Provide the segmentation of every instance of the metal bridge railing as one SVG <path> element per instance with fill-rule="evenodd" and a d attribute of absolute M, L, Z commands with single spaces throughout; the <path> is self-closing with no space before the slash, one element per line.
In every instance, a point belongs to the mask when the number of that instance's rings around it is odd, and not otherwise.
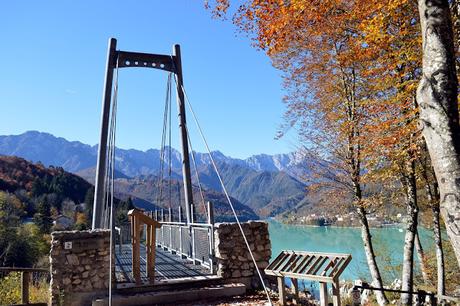
<path fill-rule="evenodd" d="M 154 218 L 162 224 L 161 228 L 157 229 L 156 238 L 156 242 L 157 246 L 188 259 L 197 264 L 200 264 L 210 269 L 213 274 L 215 270 L 214 257 L 214 223 L 213 208 L 212 204 L 208 201 L 208 214 L 207 223 L 192 223 L 188 224 L 181 221 L 181 211 L 179 208 L 179 221 L 176 222 L 172 221 L 171 209 L 168 214 L 168 221 L 166 221 L 164 211 L 160 213 L 156 212 Z"/>

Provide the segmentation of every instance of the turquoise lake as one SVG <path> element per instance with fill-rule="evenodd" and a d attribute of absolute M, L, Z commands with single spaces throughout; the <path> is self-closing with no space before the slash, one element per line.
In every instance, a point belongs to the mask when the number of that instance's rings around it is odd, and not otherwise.
<path fill-rule="evenodd" d="M 270 237 L 272 245 L 272 260 L 278 255 L 281 250 L 298 250 L 324 252 L 347 253 L 352 255 L 352 260 L 342 275 L 341 279 L 350 280 L 360 278 L 368 278 L 368 271 L 361 236 L 360 228 L 330 227 L 315 227 L 283 224 L 273 220 L 268 220 Z M 377 228 L 371 230 L 372 237 L 379 264 L 382 266 L 389 263 L 393 266 L 401 265 L 404 237 L 404 232 L 397 228 Z M 420 230 L 421 243 L 426 250 L 433 245 L 431 236 L 431 232 L 425 229 Z M 387 274 L 387 280 L 393 277 Z M 381 260 L 384 256 L 388 260 Z"/>

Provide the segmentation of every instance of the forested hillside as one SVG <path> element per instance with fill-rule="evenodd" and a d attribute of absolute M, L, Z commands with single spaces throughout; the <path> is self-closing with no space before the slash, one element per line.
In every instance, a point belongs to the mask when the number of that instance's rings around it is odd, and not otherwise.
<path fill-rule="evenodd" d="M 33 164 L 21 158 L 6 156 L 0 156 L 0 266 L 21 266 L 26 267 L 39 264 L 49 251 L 49 234 L 52 230 L 67 229 L 84 229 L 88 227 L 90 216 L 90 209 L 92 201 L 92 185 L 78 176 L 65 172 L 62 168 L 46 167 L 41 164 Z M 91 203 L 88 206 L 85 202 Z"/>

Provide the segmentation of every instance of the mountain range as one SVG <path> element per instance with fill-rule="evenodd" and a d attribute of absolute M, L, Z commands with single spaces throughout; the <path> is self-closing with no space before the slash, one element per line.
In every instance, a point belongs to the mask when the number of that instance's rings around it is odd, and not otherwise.
<path fill-rule="evenodd" d="M 39 161 L 46 165 L 53 165 L 63 167 L 66 171 L 75 172 L 92 167 L 96 164 L 97 152 L 97 144 L 93 146 L 76 141 L 69 141 L 61 137 L 57 137 L 51 134 L 37 131 L 29 131 L 19 135 L 12 135 L 0 136 L 0 154 L 7 155 L 19 156 L 32 161 Z M 215 161 L 246 167 L 256 171 L 264 171 L 275 172 L 282 171 L 290 173 L 295 172 L 302 162 L 301 156 L 295 153 L 271 155 L 263 154 L 254 155 L 245 159 L 230 158 L 219 151 L 213 151 L 212 154 Z M 132 149 L 124 149 L 116 148 L 116 168 L 126 175 L 131 177 L 156 173 L 159 169 L 160 149 L 152 149 L 144 151 Z M 179 170 L 181 166 L 181 153 L 172 147 L 171 162 L 173 169 Z M 210 161 L 207 153 L 195 152 L 196 166 L 209 165 Z"/>
<path fill-rule="evenodd" d="M 245 159 L 240 159 L 229 157 L 218 151 L 213 151 L 212 155 L 217 164 L 229 194 L 244 205 L 249 207 L 247 213 L 251 215 L 251 210 L 261 217 L 273 216 L 286 211 L 306 201 L 305 185 L 298 179 L 298 174 L 308 170 L 308 163 L 295 153 L 271 155 L 263 154 L 255 155 Z M 76 141 L 71 141 L 46 133 L 30 131 L 19 135 L 0 136 L 0 154 L 18 156 L 34 162 L 40 162 L 46 165 L 59 166 L 70 172 L 76 173 L 90 182 L 94 182 L 94 177 L 97 152 L 97 145 L 92 146 Z M 158 178 L 160 171 L 160 149 L 150 149 L 146 151 L 115 148 L 117 186 L 124 186 L 123 193 L 132 195 L 158 205 L 151 196 L 145 196 L 157 190 L 154 183 Z M 197 173 L 201 184 L 208 194 L 214 192 L 221 193 L 222 191 L 218 178 L 211 165 L 209 155 L 204 153 L 194 152 Z M 175 181 L 181 179 L 181 153 L 171 147 L 171 161 L 166 160 L 165 165 L 171 164 L 172 177 Z M 150 188 L 132 188 L 128 186 L 136 186 L 140 181 Z M 194 185 L 199 184 L 194 173 Z"/>

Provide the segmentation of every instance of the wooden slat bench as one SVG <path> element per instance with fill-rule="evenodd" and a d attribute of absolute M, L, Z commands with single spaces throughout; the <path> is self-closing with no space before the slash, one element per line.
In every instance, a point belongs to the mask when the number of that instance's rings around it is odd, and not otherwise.
<path fill-rule="evenodd" d="M 332 283 L 333 302 L 334 306 L 340 306 L 339 277 L 353 257 L 349 254 L 324 253 L 314 252 L 284 250 L 273 260 L 265 270 L 266 274 L 278 277 L 278 286 L 280 302 L 284 306 L 286 303 L 285 284 L 284 280 L 286 276 L 292 279 L 296 301 L 298 300 L 298 279 L 317 281 L 320 283 L 320 305 L 324 306 L 328 305 L 328 300 L 327 283 Z"/>

